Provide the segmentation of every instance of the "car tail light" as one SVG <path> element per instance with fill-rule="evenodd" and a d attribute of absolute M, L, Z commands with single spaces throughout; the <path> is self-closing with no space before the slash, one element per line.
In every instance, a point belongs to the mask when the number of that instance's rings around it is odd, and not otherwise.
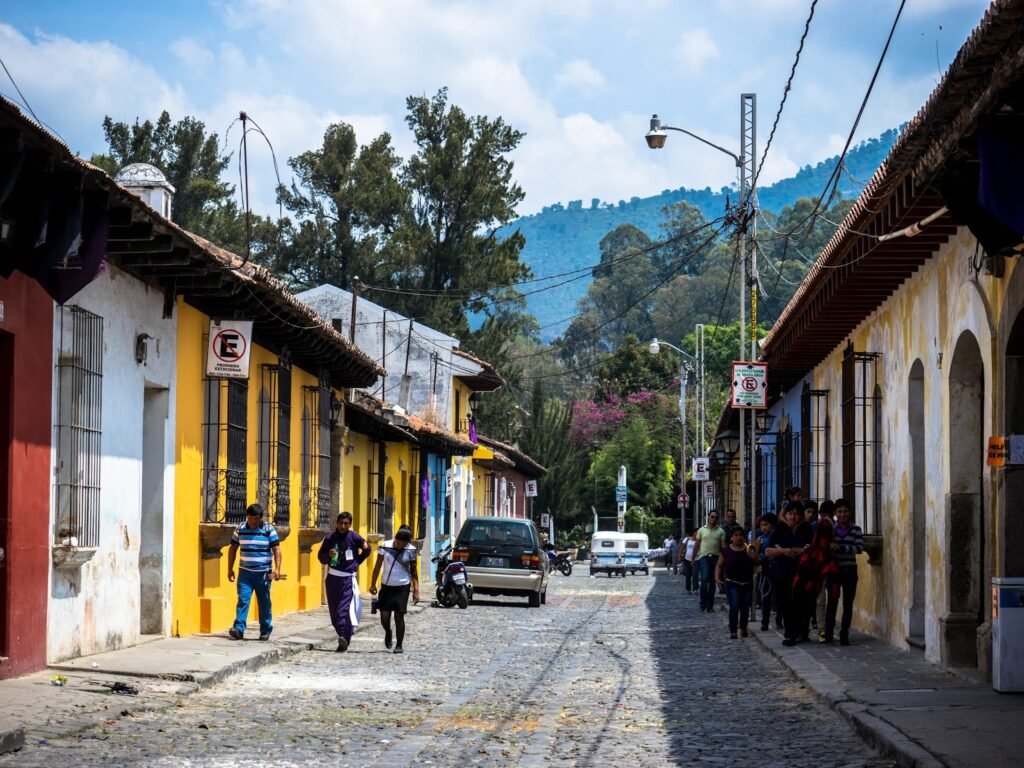
<path fill-rule="evenodd" d="M 455 549 L 452 554 L 453 561 L 468 562 L 470 554 L 468 550 L 462 549 Z"/>
<path fill-rule="evenodd" d="M 540 559 L 539 555 L 523 555 L 521 558 L 521 563 L 523 567 L 539 568 L 540 563 Z"/>

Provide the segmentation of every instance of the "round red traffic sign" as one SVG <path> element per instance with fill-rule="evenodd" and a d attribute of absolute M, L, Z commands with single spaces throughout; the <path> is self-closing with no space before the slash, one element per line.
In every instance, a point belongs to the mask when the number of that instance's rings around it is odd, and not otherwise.
<path fill-rule="evenodd" d="M 741 382 L 741 386 L 745 391 L 750 392 L 754 392 L 757 390 L 758 386 L 757 380 L 753 377 L 744 377 Z"/>
<path fill-rule="evenodd" d="M 680 493 L 677 498 L 678 503 L 684 505 L 688 504 L 689 500 L 688 494 L 684 493 Z"/>

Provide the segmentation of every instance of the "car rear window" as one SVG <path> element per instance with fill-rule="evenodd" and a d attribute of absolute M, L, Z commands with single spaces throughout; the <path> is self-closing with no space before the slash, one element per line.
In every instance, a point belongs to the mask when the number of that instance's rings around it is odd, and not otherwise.
<path fill-rule="evenodd" d="M 458 544 L 462 546 L 471 546 L 475 544 L 502 545 L 531 547 L 535 544 L 530 528 L 524 524 L 505 521 L 469 520 L 464 525 L 458 537 Z"/>
<path fill-rule="evenodd" d="M 640 549 L 640 542 L 628 541 L 625 545 L 627 549 Z"/>
<path fill-rule="evenodd" d="M 605 540 L 600 542 L 600 546 L 603 548 L 613 548 L 615 545 L 615 541 Z"/>

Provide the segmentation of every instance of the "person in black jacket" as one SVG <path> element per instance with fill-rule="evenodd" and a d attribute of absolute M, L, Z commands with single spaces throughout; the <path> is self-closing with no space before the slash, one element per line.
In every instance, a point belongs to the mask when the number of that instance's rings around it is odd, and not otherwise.
<path fill-rule="evenodd" d="M 796 645 L 800 637 L 800 611 L 793 594 L 793 583 L 796 572 L 798 559 L 805 549 L 796 533 L 796 528 L 801 518 L 799 503 L 787 503 L 784 507 L 781 517 L 773 532 L 765 553 L 773 567 L 776 594 L 784 625 L 784 638 L 783 645 L 790 646 Z"/>

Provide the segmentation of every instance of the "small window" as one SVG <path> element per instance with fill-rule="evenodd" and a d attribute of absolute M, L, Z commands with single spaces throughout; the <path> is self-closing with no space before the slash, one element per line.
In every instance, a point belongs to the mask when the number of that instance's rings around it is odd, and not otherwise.
<path fill-rule="evenodd" d="M 615 543 L 615 542 L 608 540 L 604 540 L 599 543 L 602 548 L 613 548 Z"/>
<path fill-rule="evenodd" d="M 100 487 L 102 405 L 103 318 L 76 306 L 60 307 L 59 350 L 56 375 L 58 407 L 56 425 L 56 514 L 54 535 L 56 543 L 95 548 L 100 544 Z"/>
<path fill-rule="evenodd" d="M 640 543 L 635 541 L 629 541 L 624 544 L 627 549 L 640 549 Z"/>

